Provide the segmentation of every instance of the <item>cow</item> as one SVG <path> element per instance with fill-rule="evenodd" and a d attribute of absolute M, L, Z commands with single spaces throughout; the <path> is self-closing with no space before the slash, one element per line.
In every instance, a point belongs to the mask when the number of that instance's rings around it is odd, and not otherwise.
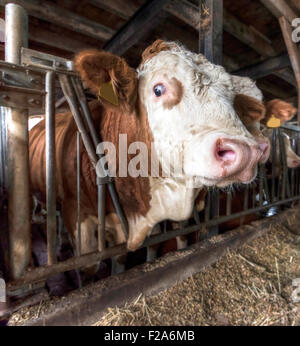
<path fill-rule="evenodd" d="M 266 125 L 272 116 L 280 120 L 280 125 L 282 125 L 293 118 L 297 111 L 297 109 L 291 104 L 285 101 L 278 99 L 274 99 L 272 100 L 267 102 L 266 105 L 266 115 L 264 119 L 262 120 L 262 124 Z"/>
<path fill-rule="evenodd" d="M 224 69 L 209 62 L 203 55 L 190 52 L 178 43 L 157 40 L 143 52 L 141 64 L 137 70 L 130 67 L 123 58 L 104 51 L 90 50 L 80 52 L 75 58 L 74 64 L 84 83 L 100 99 L 89 104 L 93 122 L 103 141 L 113 143 L 116 149 L 117 159 L 115 186 L 129 224 L 129 236 L 127 242 L 127 249 L 132 252 L 140 246 L 155 224 L 166 219 L 178 221 L 188 219 L 192 212 L 197 190 L 207 186 L 224 187 L 234 183 L 250 183 L 256 176 L 258 163 L 264 154 L 264 150 L 243 124 L 234 108 L 235 89 L 231 77 Z M 56 118 L 56 192 L 58 202 L 61 206 L 63 221 L 76 245 L 76 135 L 77 129 L 71 113 L 65 113 Z M 95 232 L 97 224 L 97 192 L 95 168 L 82 145 L 80 150 L 81 158 L 81 215 L 82 253 L 95 251 Z M 29 151 L 31 184 L 33 193 L 41 200 L 45 200 L 45 121 L 40 121 L 29 133 Z M 132 143 L 143 142 L 148 150 L 147 163 L 153 155 L 159 162 L 159 176 L 120 176 L 118 161 L 119 151 L 126 150 L 128 162 L 135 156 L 128 152 Z M 122 234 L 119 223 L 109 196 L 107 199 L 106 224 L 111 235 Z M 170 172 L 166 177 L 163 173 L 169 166 L 171 154 L 176 155 L 183 168 L 181 174 Z M 122 149 L 119 140 L 119 134 L 127 134 L 127 146 Z M 110 101 L 101 94 L 103 86 L 111 88 Z M 125 241 L 124 236 L 117 238 L 118 243 Z M 109 164 L 111 157 L 108 151 L 107 156 Z"/>

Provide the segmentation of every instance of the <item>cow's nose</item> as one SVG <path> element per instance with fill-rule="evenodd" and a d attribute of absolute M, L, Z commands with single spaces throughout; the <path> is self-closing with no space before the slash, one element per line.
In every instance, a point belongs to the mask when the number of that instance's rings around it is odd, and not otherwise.
<path fill-rule="evenodd" d="M 252 180 L 255 174 L 255 169 L 257 164 L 260 160 L 263 155 L 263 151 L 268 148 L 264 145 L 261 146 L 257 145 L 248 145 L 246 142 L 233 139 L 225 138 L 220 138 L 216 140 L 215 149 L 215 155 L 217 164 L 221 172 L 221 177 L 235 177 L 236 180 L 242 182 L 247 182 Z"/>

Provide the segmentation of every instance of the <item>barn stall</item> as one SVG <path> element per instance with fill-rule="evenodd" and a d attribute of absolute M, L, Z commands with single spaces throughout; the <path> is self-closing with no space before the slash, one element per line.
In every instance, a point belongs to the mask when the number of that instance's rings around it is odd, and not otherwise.
<path fill-rule="evenodd" d="M 300 15 L 297 1 L 274 1 L 270 0 L 252 1 L 215 0 L 195 1 L 80 1 L 74 7 L 74 1 L 0 1 L 2 23 L 1 92 L 1 244 L 0 268 L 5 288 L 6 303 L 0 302 L 3 320 L 16 311 L 49 299 L 51 308 L 42 315 L 24 322 L 28 324 L 94 324 L 106 308 L 136 299 L 141 293 L 149 295 L 171 286 L 214 263 L 224 255 L 228 249 L 235 249 L 266 233 L 276 213 L 276 221 L 297 229 L 297 204 L 300 197 L 299 168 L 288 168 L 283 132 L 288 134 L 292 150 L 299 154 L 299 116 L 280 126 L 271 124 L 272 138 L 272 162 L 259 166 L 259 176 L 253 183 L 230 190 L 208 189 L 205 201 L 205 210 L 200 212 L 195 208 L 191 220 L 175 223 L 167 220 L 157 225 L 158 233 L 146 239 L 140 250 L 128 256 L 124 274 L 108 277 L 112 266 L 110 258 L 127 253 L 126 244 L 107 246 L 104 233 L 105 223 L 104 206 L 106 193 L 112 197 L 124 234 L 127 234 L 127 223 L 111 178 L 98 181 L 98 251 L 88 254 L 74 253 L 62 222 L 55 195 L 55 156 L 54 125 L 61 112 L 71 109 L 78 129 L 78 148 L 81 140 L 90 157 L 97 161 L 96 147 L 100 140 L 91 125 L 87 104 L 93 97 L 84 87 L 73 68 L 72 61 L 74 54 L 86 48 L 98 48 L 123 56 L 133 68 L 139 66 L 142 51 L 157 38 L 179 41 L 192 51 L 202 53 L 212 62 L 223 65 L 230 73 L 255 79 L 259 88 L 263 91 L 265 101 L 279 98 L 297 106 L 299 98 L 299 48 L 292 38 L 292 21 Z M 46 207 L 33 214 L 30 189 L 28 159 L 28 118 L 33 119 L 45 113 L 47 153 L 47 196 Z M 186 250 L 162 257 L 150 270 L 142 270 L 138 265 L 148 267 L 146 249 L 159 243 L 158 255 L 163 255 L 175 246 L 170 240 L 187 235 L 191 247 Z M 102 261 L 96 284 L 81 279 L 80 268 Z M 52 296 L 68 293 L 67 302 L 63 308 Z M 231 229 L 257 219 L 255 225 L 231 231 Z M 15 258 L 22 257 L 25 268 L 18 268 Z M 53 277 L 58 280 L 53 289 Z M 80 185 L 77 196 L 80 201 Z M 57 285 L 65 289 L 56 290 Z M 77 206 L 80 214 L 80 202 Z"/>

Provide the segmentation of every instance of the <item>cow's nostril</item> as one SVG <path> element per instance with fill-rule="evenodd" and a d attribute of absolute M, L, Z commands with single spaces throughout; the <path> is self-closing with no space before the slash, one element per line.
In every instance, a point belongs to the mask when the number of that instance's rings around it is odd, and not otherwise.
<path fill-rule="evenodd" d="M 233 162 L 236 160 L 236 153 L 232 150 L 228 150 L 220 149 L 218 150 L 217 151 L 217 156 L 219 159 L 223 161 L 232 163 Z"/>
<path fill-rule="evenodd" d="M 259 147 L 263 154 L 267 152 L 266 151 L 268 150 L 268 144 L 266 143 L 259 143 Z"/>

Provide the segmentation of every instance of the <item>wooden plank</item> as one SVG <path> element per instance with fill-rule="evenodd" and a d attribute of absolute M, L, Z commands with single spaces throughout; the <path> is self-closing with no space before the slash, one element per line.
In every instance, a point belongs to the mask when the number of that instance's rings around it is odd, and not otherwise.
<path fill-rule="evenodd" d="M 279 18 L 282 16 L 286 17 L 290 23 L 291 23 L 293 19 L 298 17 L 296 13 L 292 10 L 285 0 L 260 0 L 263 5 L 276 17 Z"/>
<path fill-rule="evenodd" d="M 76 14 L 54 5 L 44 0 L 42 6 L 40 1 L 36 0 L 15 0 L 13 1 L 23 7 L 27 11 L 29 15 L 42 19 L 85 35 L 93 37 L 100 40 L 106 40 L 110 39 L 113 35 L 115 31 L 112 29 L 95 22 L 91 21 L 84 17 Z M 4 6 L 6 4 L 11 2 L 11 0 L 0 0 L 0 6 Z"/>
<path fill-rule="evenodd" d="M 110 41 L 105 44 L 104 49 L 113 53 L 121 55 L 125 52 L 131 47 L 139 41 L 144 34 L 154 27 L 155 21 L 163 9 L 171 0 L 162 0 L 158 1 L 154 0 L 149 0 L 146 4 L 141 7 L 130 19 L 112 38 Z"/>
<path fill-rule="evenodd" d="M 223 0 L 200 0 L 200 11 L 199 18 L 201 18 L 199 29 L 199 52 L 205 55 L 208 60 L 218 65 L 222 65 L 223 49 Z M 208 21 L 209 23 L 207 26 L 204 21 Z"/>
<path fill-rule="evenodd" d="M 284 39 L 288 51 L 292 66 L 294 72 L 298 87 L 298 123 L 300 126 L 300 54 L 297 45 L 292 40 L 292 29 L 288 21 L 285 17 L 279 17 L 279 21 Z"/>
<path fill-rule="evenodd" d="M 273 58 L 270 58 L 260 63 L 252 65 L 242 69 L 235 71 L 234 72 L 235 75 L 243 76 L 247 76 L 251 78 L 256 79 L 262 78 L 274 72 L 282 69 L 286 67 L 290 66 L 290 60 L 288 54 L 284 54 Z"/>

